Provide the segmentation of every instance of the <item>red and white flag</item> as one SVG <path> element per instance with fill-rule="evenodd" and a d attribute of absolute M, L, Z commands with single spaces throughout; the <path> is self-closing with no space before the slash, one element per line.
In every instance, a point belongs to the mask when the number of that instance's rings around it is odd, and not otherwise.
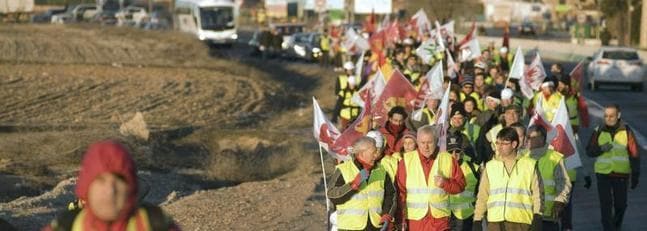
<path fill-rule="evenodd" d="M 382 93 L 385 87 L 386 83 L 385 79 L 381 71 L 377 71 L 373 78 L 371 79 L 361 88 L 352 96 L 351 101 L 355 104 L 361 106 L 359 107 L 364 107 L 366 101 L 371 102 L 371 105 L 375 105 L 379 97 Z"/>
<path fill-rule="evenodd" d="M 417 93 L 415 89 L 399 70 L 396 69 L 391 76 L 386 84 L 375 105 L 373 113 L 376 122 L 380 125 L 384 125 L 387 119 L 388 110 L 395 106 L 404 106 L 407 112 L 411 112 L 414 106 Z"/>
<path fill-rule="evenodd" d="M 527 67 L 523 76 L 519 83 L 521 91 L 527 99 L 532 99 L 535 91 L 537 91 L 546 77 L 547 76 L 540 57 L 538 52 L 535 57 L 528 67 Z"/>
<path fill-rule="evenodd" d="M 320 146 L 326 150 L 332 157 L 338 160 L 343 160 L 348 159 L 348 156 L 339 154 L 332 151 L 336 140 L 338 139 L 341 134 L 334 124 L 329 121 L 326 117 L 324 113 L 321 109 L 316 99 L 313 96 L 313 134 L 315 138 L 318 142 Z"/>
<path fill-rule="evenodd" d="M 453 39 L 454 35 L 455 35 L 454 30 L 455 32 L 455 23 L 453 20 L 441 26 L 440 27 L 438 21 L 435 22 L 439 30 L 435 30 L 431 32 L 431 37 L 433 38 L 438 35 L 438 31 L 440 31 L 441 38 L 444 40 Z"/>
<path fill-rule="evenodd" d="M 428 71 L 417 93 L 415 111 L 412 112 L 412 119 L 417 121 L 421 121 L 422 117 L 422 110 L 426 104 L 429 99 L 441 99 L 443 96 L 443 72 L 442 63 L 439 62 L 434 65 L 430 71 Z"/>
<path fill-rule="evenodd" d="M 455 79 L 458 75 L 459 68 L 457 64 L 455 62 L 453 58 L 451 52 L 450 54 L 449 50 L 446 50 L 446 54 L 447 66 L 447 71 L 448 75 L 451 79 Z"/>
<path fill-rule="evenodd" d="M 477 23 L 473 22 L 470 30 L 461 41 L 457 43 L 458 48 L 459 47 L 462 47 L 466 45 L 466 44 L 474 39 L 476 39 L 477 35 L 477 31 L 476 24 Z"/>
<path fill-rule="evenodd" d="M 356 32 L 353 28 L 349 28 L 346 32 L 344 39 L 341 44 L 342 47 L 349 51 L 354 50 L 359 52 L 363 52 L 370 49 L 370 46 L 368 40 L 363 37 Z"/>
<path fill-rule="evenodd" d="M 418 33 L 418 36 L 421 37 L 426 32 L 432 33 L 431 32 L 431 23 L 428 18 L 427 15 L 423 9 L 419 9 L 411 18 L 410 23 Z"/>
<path fill-rule="evenodd" d="M 336 139 L 332 148 L 332 151 L 341 155 L 346 156 L 351 153 L 349 149 L 355 141 L 368 133 L 372 127 L 372 116 L 371 114 L 372 108 L 371 104 L 366 103 L 362 109 L 362 111 L 355 121 L 343 131 L 341 135 Z"/>
<path fill-rule="evenodd" d="M 554 150 L 559 152 L 563 154 L 565 159 L 565 164 L 567 169 L 571 169 L 582 166 L 580 155 L 576 146 L 575 137 L 571 126 L 569 117 L 566 105 L 563 97 L 555 115 L 552 122 L 555 132 L 554 138 L 550 139 L 550 144 Z"/>

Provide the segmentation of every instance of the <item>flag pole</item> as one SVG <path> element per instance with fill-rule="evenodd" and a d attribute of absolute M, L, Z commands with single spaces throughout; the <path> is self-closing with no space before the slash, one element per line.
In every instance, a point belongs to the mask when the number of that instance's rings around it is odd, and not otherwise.
<path fill-rule="evenodd" d="M 319 144 L 319 150 L 321 163 L 322 169 L 323 179 L 324 185 L 324 189 L 326 201 L 326 210 L 327 214 L 328 214 L 330 210 L 329 201 L 327 193 L 327 183 L 325 169 L 324 165 L 322 149 L 321 144 Z"/>

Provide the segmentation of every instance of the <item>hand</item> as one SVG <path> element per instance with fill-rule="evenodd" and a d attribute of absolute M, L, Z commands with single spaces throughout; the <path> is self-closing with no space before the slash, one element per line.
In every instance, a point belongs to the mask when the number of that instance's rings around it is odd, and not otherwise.
<path fill-rule="evenodd" d="M 636 188 L 638 184 L 639 180 L 639 174 L 632 174 L 631 177 L 631 188 L 632 190 Z"/>
<path fill-rule="evenodd" d="M 561 202 L 555 201 L 553 205 L 553 209 L 552 214 L 555 219 L 559 218 L 566 205 L 565 203 Z"/>
<path fill-rule="evenodd" d="M 447 180 L 447 179 L 441 176 L 434 176 L 434 181 L 436 186 L 438 187 L 442 187 L 442 185 L 444 185 Z"/>
<path fill-rule="evenodd" d="M 472 231 L 481 231 L 483 230 L 482 225 L 482 220 L 476 220 L 473 222 Z"/>
<path fill-rule="evenodd" d="M 584 186 L 587 190 L 588 189 L 591 187 L 591 183 L 592 181 L 590 176 L 585 176 L 584 178 L 585 182 Z"/>
<path fill-rule="evenodd" d="M 600 146 L 600 150 L 603 152 L 607 152 L 611 150 L 613 148 L 613 144 L 611 143 L 607 143 L 605 144 Z"/>
<path fill-rule="evenodd" d="M 387 224 L 393 220 L 393 219 L 389 214 L 385 214 L 381 216 L 380 223 L 383 224 Z"/>

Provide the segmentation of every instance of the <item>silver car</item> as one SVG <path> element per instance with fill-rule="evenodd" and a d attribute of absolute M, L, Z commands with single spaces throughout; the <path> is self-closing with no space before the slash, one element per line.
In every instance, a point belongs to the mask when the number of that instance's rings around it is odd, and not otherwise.
<path fill-rule="evenodd" d="M 615 84 L 629 85 L 633 91 L 642 91 L 643 87 L 643 78 L 644 72 L 642 59 L 640 58 L 636 49 L 616 47 L 602 47 L 591 57 L 589 57 L 590 62 L 588 68 L 588 85 L 591 90 L 597 90 L 602 84 L 606 84 L 610 85 Z"/>

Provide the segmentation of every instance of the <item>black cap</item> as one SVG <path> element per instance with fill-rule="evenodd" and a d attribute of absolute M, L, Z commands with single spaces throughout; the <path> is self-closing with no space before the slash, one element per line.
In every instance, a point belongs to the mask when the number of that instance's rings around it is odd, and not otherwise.
<path fill-rule="evenodd" d="M 447 138 L 447 151 L 451 152 L 453 150 L 457 150 L 462 151 L 462 145 L 463 139 L 462 134 L 454 134 L 450 133 Z"/>
<path fill-rule="evenodd" d="M 450 117 L 454 116 L 455 115 L 459 114 L 465 117 L 467 116 L 467 112 L 466 112 L 462 103 L 457 103 L 459 102 L 452 104 L 451 108 L 451 112 Z"/>

